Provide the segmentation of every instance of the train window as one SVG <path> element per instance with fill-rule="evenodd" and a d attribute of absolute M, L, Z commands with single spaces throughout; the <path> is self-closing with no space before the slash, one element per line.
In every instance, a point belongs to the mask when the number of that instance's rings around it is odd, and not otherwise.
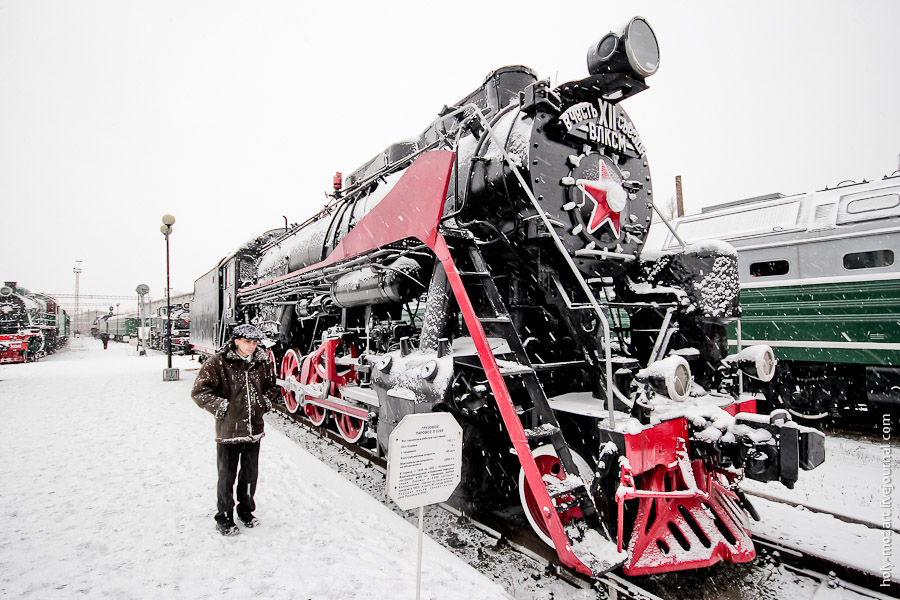
<path fill-rule="evenodd" d="M 882 193 L 875 196 L 869 196 L 858 194 L 842 197 L 841 208 L 837 221 L 838 225 L 900 216 L 900 194 L 894 193 Z"/>
<path fill-rule="evenodd" d="M 884 267 L 892 266 L 894 262 L 894 254 L 892 250 L 885 249 L 871 251 L 851 253 L 844 255 L 843 260 L 843 265 L 845 269 L 862 269 Z"/>
<path fill-rule="evenodd" d="M 790 269 L 788 260 L 771 260 L 751 263 L 750 268 L 750 273 L 751 277 L 768 277 L 788 274 Z"/>
<path fill-rule="evenodd" d="M 865 212 L 884 210 L 890 209 L 900 205 L 900 195 L 894 194 L 885 195 L 868 198 L 863 198 L 854 200 L 848 203 L 847 208 L 847 212 L 851 214 L 857 214 Z"/>

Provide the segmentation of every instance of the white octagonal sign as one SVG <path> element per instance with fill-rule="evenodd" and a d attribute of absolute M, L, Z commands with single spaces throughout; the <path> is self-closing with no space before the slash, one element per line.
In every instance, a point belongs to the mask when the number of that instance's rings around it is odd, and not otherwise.
<path fill-rule="evenodd" d="M 391 434 L 388 452 L 388 473 L 387 477 L 388 495 L 403 511 L 446 501 L 461 481 L 462 443 L 462 429 L 450 413 L 435 413 L 411 414 L 404 417 Z"/>

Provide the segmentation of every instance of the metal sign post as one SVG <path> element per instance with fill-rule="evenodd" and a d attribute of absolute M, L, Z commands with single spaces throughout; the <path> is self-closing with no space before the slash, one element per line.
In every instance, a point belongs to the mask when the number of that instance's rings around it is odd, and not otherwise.
<path fill-rule="evenodd" d="M 421 570 L 424 522 L 424 506 L 446 501 L 457 487 L 461 479 L 462 447 L 462 429 L 450 413 L 425 413 L 406 415 L 393 431 L 389 442 L 387 483 L 389 496 L 403 511 L 418 507 L 418 541 L 416 599 L 420 599 L 421 581 Z"/>

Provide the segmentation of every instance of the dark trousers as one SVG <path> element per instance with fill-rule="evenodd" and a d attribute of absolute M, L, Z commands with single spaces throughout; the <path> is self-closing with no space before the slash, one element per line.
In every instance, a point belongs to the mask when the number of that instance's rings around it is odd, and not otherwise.
<path fill-rule="evenodd" d="M 228 443 L 217 443 L 217 452 L 218 482 L 217 487 L 217 512 L 214 519 L 218 522 L 233 522 L 234 497 L 232 492 L 237 478 L 237 512 L 239 516 L 249 516 L 255 509 L 254 496 L 257 484 L 260 442 Z M 240 470 L 238 475 L 238 465 Z"/>

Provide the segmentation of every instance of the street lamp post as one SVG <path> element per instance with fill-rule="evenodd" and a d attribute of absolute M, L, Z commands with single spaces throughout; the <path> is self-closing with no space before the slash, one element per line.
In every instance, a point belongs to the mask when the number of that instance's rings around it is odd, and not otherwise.
<path fill-rule="evenodd" d="M 138 350 L 141 356 L 146 355 L 146 334 L 144 312 L 144 297 L 149 291 L 149 287 L 145 284 L 141 284 L 136 287 L 136 291 L 138 295 L 138 319 L 139 323 L 138 332 Z"/>
<path fill-rule="evenodd" d="M 75 331 L 74 330 L 73 335 L 79 333 L 78 312 L 79 314 L 79 276 L 82 271 L 81 264 L 84 261 L 76 260 L 76 265 L 73 269 L 75 276 L 75 313 L 73 322 Z"/>
<path fill-rule="evenodd" d="M 162 218 L 163 225 L 159 228 L 166 240 L 166 270 L 167 274 L 166 289 L 167 309 L 166 313 L 167 321 L 167 334 L 166 339 L 167 345 L 168 367 L 164 372 L 164 381 L 178 380 L 179 376 L 178 369 L 172 369 L 171 330 L 170 268 L 169 251 L 169 239 L 175 219 L 171 214 L 165 214 Z"/>

